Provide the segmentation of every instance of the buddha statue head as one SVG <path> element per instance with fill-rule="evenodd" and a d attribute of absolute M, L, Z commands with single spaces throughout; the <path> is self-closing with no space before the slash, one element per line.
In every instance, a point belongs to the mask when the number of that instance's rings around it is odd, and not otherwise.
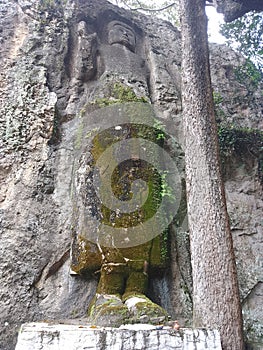
<path fill-rule="evenodd" d="M 111 21 L 108 25 L 108 43 L 111 45 L 116 44 L 120 44 L 128 48 L 130 51 L 135 52 L 136 41 L 136 37 L 134 31 L 128 24 L 118 21 Z"/>

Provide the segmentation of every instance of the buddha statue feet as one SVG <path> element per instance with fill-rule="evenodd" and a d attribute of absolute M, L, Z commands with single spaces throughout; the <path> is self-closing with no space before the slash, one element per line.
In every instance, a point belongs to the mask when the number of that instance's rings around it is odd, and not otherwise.
<path fill-rule="evenodd" d="M 121 324 L 128 323 L 129 317 L 129 311 L 126 305 L 124 305 L 119 295 L 109 294 L 99 294 L 97 293 L 93 299 L 91 303 L 88 311 L 88 315 L 91 323 L 97 326 L 119 327 Z"/>
<path fill-rule="evenodd" d="M 160 324 L 169 319 L 167 312 L 161 307 L 153 302 L 143 294 L 133 294 L 129 293 L 129 295 L 124 295 L 122 299 L 120 295 L 108 294 L 96 294 L 91 304 L 88 312 L 90 321 L 93 325 L 99 326 L 118 327 L 123 324 L 140 323 Z"/>
<path fill-rule="evenodd" d="M 160 324 L 169 319 L 167 312 L 163 308 L 152 301 L 143 294 L 137 294 L 131 295 L 131 293 L 128 297 L 124 295 L 122 299 L 127 307 L 129 311 L 130 317 L 130 323 L 141 323 Z"/>

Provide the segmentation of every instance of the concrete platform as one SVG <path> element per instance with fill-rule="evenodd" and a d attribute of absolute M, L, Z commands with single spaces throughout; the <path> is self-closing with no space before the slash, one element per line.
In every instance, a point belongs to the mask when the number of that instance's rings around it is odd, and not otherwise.
<path fill-rule="evenodd" d="M 43 322 L 44 323 L 30 323 L 22 325 L 19 333 L 17 345 L 15 350 L 143 350 L 147 349 L 152 350 L 222 350 L 218 331 L 214 330 L 196 329 L 189 329 L 183 328 L 178 330 L 174 330 L 168 327 L 163 327 L 163 329 L 157 329 L 157 327 L 146 324 L 125 325 L 118 328 L 92 328 L 92 326 L 83 324 L 55 324 Z"/>

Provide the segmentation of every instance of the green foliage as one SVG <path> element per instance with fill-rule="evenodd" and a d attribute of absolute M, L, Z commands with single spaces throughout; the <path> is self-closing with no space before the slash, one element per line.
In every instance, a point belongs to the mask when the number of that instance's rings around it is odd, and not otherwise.
<path fill-rule="evenodd" d="M 223 121 L 221 120 L 224 119 L 225 115 L 225 113 L 223 109 L 222 110 L 223 101 L 224 101 L 222 96 L 219 92 L 215 91 L 213 91 L 213 98 L 215 111 L 216 117 L 217 122 Z"/>
<path fill-rule="evenodd" d="M 156 139 L 159 140 L 164 140 L 165 138 L 165 127 L 159 120 L 155 120 L 153 126 L 156 130 L 157 129 Z"/>
<path fill-rule="evenodd" d="M 221 126 L 218 131 L 220 148 L 222 160 L 222 164 L 224 164 L 226 158 L 230 156 L 235 153 L 240 156 L 247 154 L 254 156 L 258 159 L 258 173 L 259 179 L 263 184 L 263 132 L 259 130 L 255 129 L 245 128 L 239 128 L 232 126 L 231 127 Z"/>
<path fill-rule="evenodd" d="M 241 53 L 247 58 L 251 59 L 260 70 L 263 66 L 263 46 L 262 35 L 263 13 L 253 12 L 249 12 L 243 16 L 229 23 L 221 24 L 221 34 L 226 37 L 228 45 L 236 49 Z"/>
<path fill-rule="evenodd" d="M 230 156 L 234 152 L 241 154 L 242 153 L 250 152 L 254 155 L 259 157 L 263 150 L 263 132 L 259 130 L 255 129 L 245 128 L 239 128 L 232 126 L 231 127 L 221 126 L 218 132 L 219 138 L 219 142 L 222 155 L 226 156 Z"/>
<path fill-rule="evenodd" d="M 234 72 L 236 76 L 238 81 L 243 84 L 257 88 L 259 83 L 262 79 L 262 74 L 256 67 L 249 59 L 247 59 L 244 65 L 241 66 L 235 69 Z"/>
<path fill-rule="evenodd" d="M 116 100 L 120 100 L 122 102 L 147 102 L 147 99 L 144 97 L 137 97 L 135 93 L 132 88 L 129 87 L 117 82 L 117 83 L 114 84 L 113 88 L 112 95 Z"/>
<path fill-rule="evenodd" d="M 166 171 L 165 170 L 161 176 L 161 196 L 164 197 L 166 196 L 172 199 L 174 199 L 174 192 L 172 188 L 168 185 L 167 178 L 168 172 Z"/>
<path fill-rule="evenodd" d="M 216 106 L 220 105 L 223 101 L 223 98 L 219 92 L 213 91 L 213 98 L 215 106 Z"/>

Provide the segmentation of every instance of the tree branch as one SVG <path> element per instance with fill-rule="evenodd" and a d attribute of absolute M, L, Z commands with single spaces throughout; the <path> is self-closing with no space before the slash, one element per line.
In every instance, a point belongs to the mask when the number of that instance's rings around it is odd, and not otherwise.
<path fill-rule="evenodd" d="M 136 8 L 131 8 L 130 6 L 130 9 L 137 11 L 137 10 L 141 10 L 151 12 L 157 12 L 165 10 L 175 5 L 177 3 L 175 2 L 174 2 L 161 8 L 155 9 L 151 9 L 143 7 L 143 5 L 139 2 L 141 1 L 136 0 L 140 7 Z"/>

